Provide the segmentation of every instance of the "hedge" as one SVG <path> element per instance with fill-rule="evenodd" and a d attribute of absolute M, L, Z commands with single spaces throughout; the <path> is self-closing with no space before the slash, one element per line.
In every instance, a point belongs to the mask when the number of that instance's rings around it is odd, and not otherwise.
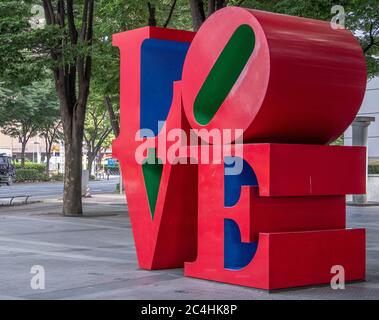
<path fill-rule="evenodd" d="M 57 173 L 59 174 L 54 174 L 50 176 L 50 180 L 53 181 L 63 181 L 64 177 L 62 173 Z"/>
<path fill-rule="evenodd" d="M 368 173 L 371 174 L 379 174 L 379 165 L 369 165 L 368 168 Z"/>
<path fill-rule="evenodd" d="M 39 172 L 40 173 L 45 173 L 46 169 L 46 165 L 44 164 L 29 162 L 25 162 L 25 166 L 23 167 L 21 167 L 21 163 L 16 163 L 15 165 L 15 169 L 18 170 L 22 169 L 22 170 L 26 169 L 31 170 L 35 170 Z"/>
<path fill-rule="evenodd" d="M 16 169 L 16 173 L 15 180 L 17 182 L 39 181 L 47 181 L 49 180 L 45 173 L 40 172 L 36 169 Z"/>

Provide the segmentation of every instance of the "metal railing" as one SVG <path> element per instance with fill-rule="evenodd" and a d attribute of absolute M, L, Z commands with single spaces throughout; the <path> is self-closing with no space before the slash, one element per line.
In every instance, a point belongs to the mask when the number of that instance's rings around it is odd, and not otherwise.
<path fill-rule="evenodd" d="M 16 195 L 14 196 L 4 196 L 0 197 L 0 200 L 5 199 L 9 199 L 9 204 L 7 205 L 11 206 L 14 200 L 20 198 L 25 198 L 25 200 L 21 202 L 24 204 L 27 204 L 29 199 L 32 196 L 30 195 Z M 4 205 L 4 203 L 0 202 L 0 205 Z"/>

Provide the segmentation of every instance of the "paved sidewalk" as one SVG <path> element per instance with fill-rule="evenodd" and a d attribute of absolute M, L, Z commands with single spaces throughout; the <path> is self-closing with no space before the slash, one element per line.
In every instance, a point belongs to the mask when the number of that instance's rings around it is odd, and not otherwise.
<path fill-rule="evenodd" d="M 0 299 L 229 299 L 379 299 L 379 207 L 356 208 L 348 207 L 348 226 L 353 227 L 367 227 L 367 281 L 348 284 L 345 290 L 333 290 L 328 286 L 311 287 L 277 291 L 270 293 L 264 291 L 183 277 L 183 269 L 152 271 L 140 270 L 137 265 L 131 228 L 124 199 L 118 195 L 97 195 L 85 201 L 86 216 L 78 218 L 74 217 L 63 217 L 60 213 L 60 202 L 51 200 L 47 202 L 9 208 L 0 208 Z M 33 265 L 42 265 L 46 271 L 46 289 L 37 291 L 30 288 L 31 275 L 30 270 Z"/>

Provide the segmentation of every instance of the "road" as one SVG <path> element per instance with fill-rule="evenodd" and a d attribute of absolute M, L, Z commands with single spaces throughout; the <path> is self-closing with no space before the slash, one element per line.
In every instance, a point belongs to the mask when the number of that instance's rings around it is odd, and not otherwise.
<path fill-rule="evenodd" d="M 41 183 L 16 183 L 11 186 L 1 185 L 0 188 L 0 197 L 3 197 L 17 195 L 30 195 L 32 196 L 31 200 L 39 200 L 51 198 L 61 198 L 63 194 L 63 182 L 43 182 Z M 115 177 L 110 177 L 110 180 L 90 181 L 89 186 L 92 194 L 103 193 L 114 193 L 115 191 L 116 185 L 119 181 L 119 177 L 113 176 Z"/>

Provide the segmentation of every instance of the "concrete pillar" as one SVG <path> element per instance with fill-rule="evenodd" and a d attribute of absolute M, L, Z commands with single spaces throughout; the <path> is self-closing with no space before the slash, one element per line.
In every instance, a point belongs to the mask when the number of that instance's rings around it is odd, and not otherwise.
<path fill-rule="evenodd" d="M 82 196 L 84 196 L 87 192 L 88 185 L 89 181 L 89 178 L 90 174 L 88 170 L 82 170 Z"/>
<path fill-rule="evenodd" d="M 352 125 L 352 146 L 366 146 L 366 185 L 367 187 L 368 175 L 368 128 L 371 122 L 375 122 L 375 117 L 357 116 Z M 363 195 L 353 195 L 353 203 L 358 204 L 363 204 L 367 203 L 367 195 L 365 194 Z"/>

